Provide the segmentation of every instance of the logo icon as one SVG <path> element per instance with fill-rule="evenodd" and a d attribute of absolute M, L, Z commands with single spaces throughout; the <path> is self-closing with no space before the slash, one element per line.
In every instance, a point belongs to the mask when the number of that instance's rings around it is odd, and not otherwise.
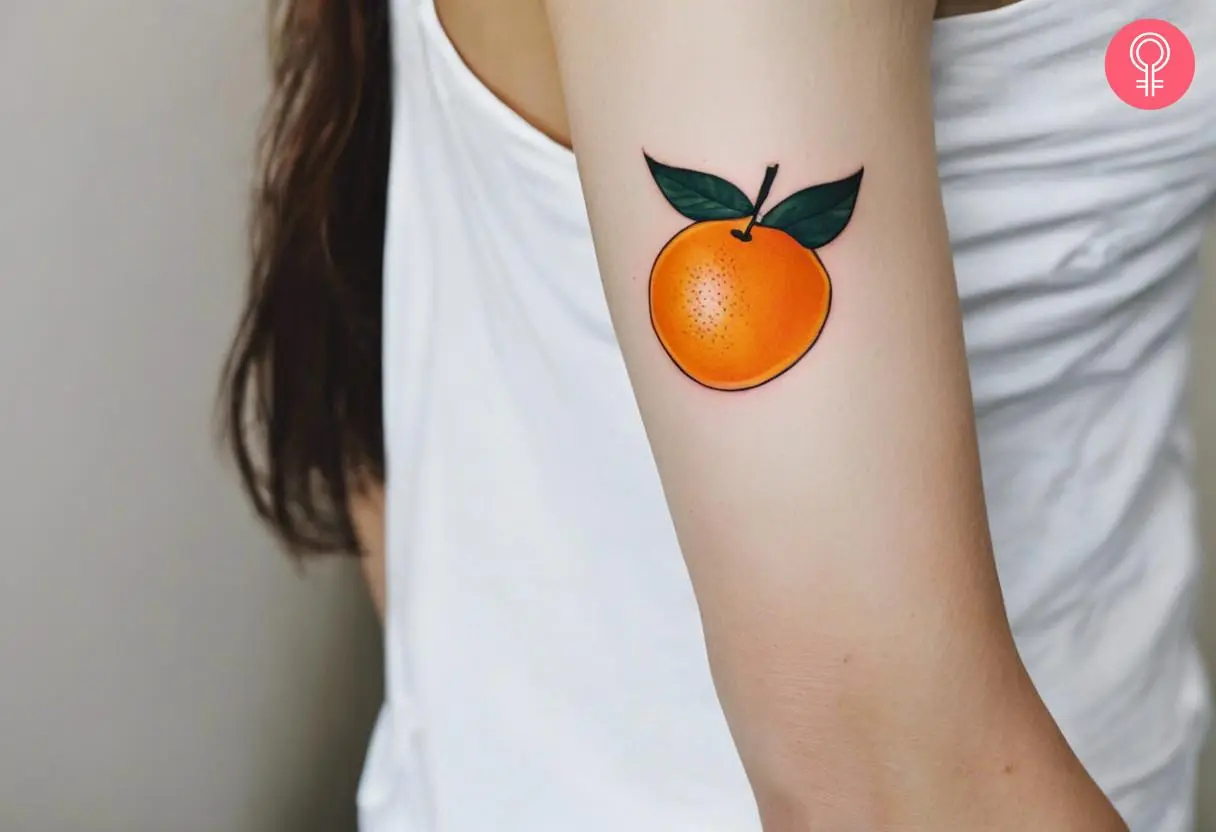
<path fill-rule="evenodd" d="M 1144 73 L 1143 79 L 1137 81 L 1137 88 L 1144 92 L 1147 97 L 1155 97 L 1157 91 L 1163 88 L 1164 82 L 1157 74 L 1168 65 L 1171 55 L 1168 41 L 1157 32 L 1144 32 L 1136 37 L 1132 42 L 1130 53 L 1131 62 L 1136 68 Z M 1143 54 L 1145 45 L 1155 46 L 1155 53 L 1150 60 L 1145 58 Z"/>
<path fill-rule="evenodd" d="M 1122 28 L 1110 42 L 1106 54 L 1105 69 L 1111 88 L 1121 100 L 1134 107 L 1146 110 L 1162 109 L 1176 103 L 1189 89 L 1195 74 L 1195 54 L 1186 36 L 1175 26 L 1164 20 L 1146 19 L 1136 21 Z"/>

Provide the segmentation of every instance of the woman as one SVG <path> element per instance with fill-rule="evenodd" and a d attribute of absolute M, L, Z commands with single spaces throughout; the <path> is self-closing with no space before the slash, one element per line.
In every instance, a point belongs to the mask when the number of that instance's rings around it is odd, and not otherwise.
<path fill-rule="evenodd" d="M 1124 24 L 1149 15 L 1170 18 L 1202 52 L 1216 47 L 1216 12 L 1206 0 L 1138 0 L 1018 3 L 863 0 L 498 0 L 293 0 L 280 8 L 273 112 L 258 219 L 253 292 L 228 373 L 230 431 L 255 505 L 295 552 L 361 552 L 384 622 L 388 690 L 359 793 L 364 830 L 1073 830 L 1172 832 L 1191 828 L 1195 761 L 1208 719 L 1206 684 L 1189 625 L 1198 555 L 1183 393 L 1200 234 L 1216 185 L 1216 82 L 1202 77 L 1173 108 L 1141 112 L 1112 95 L 1101 70 L 1107 45 Z"/>

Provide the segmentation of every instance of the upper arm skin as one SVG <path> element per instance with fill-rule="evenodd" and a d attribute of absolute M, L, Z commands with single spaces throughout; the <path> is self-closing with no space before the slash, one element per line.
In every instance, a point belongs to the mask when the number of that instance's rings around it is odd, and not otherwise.
<path fill-rule="evenodd" d="M 928 58 L 933 3 L 910 0 L 547 0 L 605 292 L 701 611 L 715 683 L 768 831 L 819 828 L 1119 829 L 1121 824 L 1067 747 L 1025 675 L 1008 630 L 990 548 L 957 298 L 936 170 Z M 768 165 L 780 165 L 766 210 L 796 191 L 865 169 L 854 213 L 841 235 L 817 251 L 832 283 L 830 313 L 818 341 L 788 371 L 751 389 L 725 392 L 705 386 L 679 368 L 660 340 L 648 290 L 655 256 L 690 221 L 669 204 L 646 166 L 643 151 L 662 163 L 717 174 L 755 198 Z M 692 280 L 693 293 L 722 287 Z"/>

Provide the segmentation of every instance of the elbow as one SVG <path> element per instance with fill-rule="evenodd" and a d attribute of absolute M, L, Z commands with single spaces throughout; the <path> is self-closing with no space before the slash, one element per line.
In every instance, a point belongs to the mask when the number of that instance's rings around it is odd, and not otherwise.
<path fill-rule="evenodd" d="M 755 795 L 763 832 L 808 832 L 817 828 L 826 828 L 817 819 L 822 812 L 816 811 L 810 790 L 804 791 L 784 787 L 777 784 L 753 781 L 753 788 Z M 860 825 L 848 826 L 833 824 L 831 828 L 849 832 L 854 829 L 861 829 Z"/>
<path fill-rule="evenodd" d="M 1103 793 L 1070 753 L 1037 748 L 1011 752 L 1022 763 L 998 766 L 994 758 L 942 742 L 928 723 L 918 731 L 909 731 L 908 743 L 875 741 L 872 736 L 818 738 L 813 754 L 808 752 L 807 737 L 775 744 L 776 753 L 754 756 L 745 763 L 758 808 L 763 832 L 875 832 L 881 830 L 959 829 L 1021 830 L 1031 828 L 1048 832 L 1126 832 L 1127 827 Z"/>
<path fill-rule="evenodd" d="M 813 775 L 805 767 L 800 770 L 789 770 L 783 774 L 750 775 L 763 832 L 812 832 L 829 828 L 835 832 L 870 832 L 890 828 L 891 813 L 883 808 L 886 801 L 874 792 L 847 787 Z"/>
<path fill-rule="evenodd" d="M 811 832 L 828 829 L 838 832 L 870 832 L 889 828 L 899 815 L 901 783 L 891 777 L 885 755 L 867 737 L 845 730 L 838 723 L 835 730 L 785 730 L 759 747 L 753 745 L 744 760 L 764 832 Z"/>

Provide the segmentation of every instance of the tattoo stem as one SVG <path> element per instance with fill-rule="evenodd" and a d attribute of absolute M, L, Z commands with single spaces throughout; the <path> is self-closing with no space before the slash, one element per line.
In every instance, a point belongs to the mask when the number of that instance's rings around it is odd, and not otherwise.
<path fill-rule="evenodd" d="M 749 243 L 752 239 L 751 231 L 757 222 L 761 210 L 769 195 L 777 174 L 779 165 L 775 164 L 768 167 L 758 195 L 755 201 L 755 210 L 746 228 L 741 232 L 737 229 L 732 231 L 733 236 L 742 241 Z"/>

